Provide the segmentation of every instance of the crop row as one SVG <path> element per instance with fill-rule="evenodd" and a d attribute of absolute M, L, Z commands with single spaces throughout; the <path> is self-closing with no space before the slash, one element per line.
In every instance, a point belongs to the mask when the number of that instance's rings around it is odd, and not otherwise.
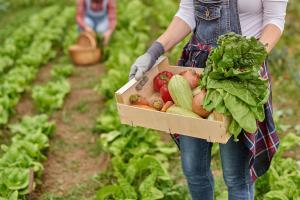
<path fill-rule="evenodd" d="M 6 38 L 1 46 L 0 55 L 1 56 L 0 71 L 3 76 L 2 72 L 4 72 L 14 65 L 19 57 L 26 52 L 32 41 L 35 37 L 36 33 L 40 33 L 40 27 L 44 27 L 46 25 L 53 15 L 53 14 L 59 12 L 58 7 L 50 7 L 30 17 L 27 23 L 20 26 L 12 32 L 11 36 Z"/>
<path fill-rule="evenodd" d="M 9 125 L 10 133 L 15 135 L 11 138 L 12 142 L 9 146 L 2 145 L 2 151 L 4 152 L 0 160 L 0 195 L 1 199 L 10 199 L 14 200 L 20 198 L 20 196 L 28 194 L 35 186 L 35 182 L 33 181 L 33 177 L 37 178 L 41 176 L 43 169 L 42 163 L 45 159 L 42 151 L 49 146 L 49 139 L 55 128 L 55 124 L 52 122 L 48 122 L 48 118 L 45 114 L 32 117 L 25 117 L 17 124 Z"/>
<path fill-rule="evenodd" d="M 60 2 L 53 0 L 12 0 L 8 1 L 4 0 L 0 0 L 0 11 L 6 11 L 12 9 L 28 7 L 33 6 L 47 6 L 55 4 L 57 5 L 58 4 L 64 5 L 68 4 L 72 4 L 75 3 L 71 0 L 66 0 L 62 2 Z"/>
<path fill-rule="evenodd" d="M 0 77 L 0 125 L 3 125 L 7 123 L 10 117 L 14 112 L 14 108 L 18 102 L 22 93 L 26 90 L 36 75 L 40 66 L 47 63 L 48 61 L 56 56 L 56 49 L 61 43 L 65 29 L 75 13 L 73 8 L 65 8 L 63 11 L 59 12 L 59 7 L 51 7 L 31 17 L 28 24 L 22 26 L 15 31 L 12 37 L 5 40 L 3 47 L 0 53 L 1 58 L 0 60 L 9 62 L 0 64 L 0 68 L 5 72 L 5 77 L 2 73 Z M 47 23 L 46 23 L 51 17 L 52 19 Z"/>
<path fill-rule="evenodd" d="M 60 59 L 58 64 L 52 66 L 51 73 L 51 80 L 44 84 L 33 87 L 32 92 L 32 99 L 37 110 L 44 114 L 31 116 L 24 116 L 20 122 L 9 126 L 9 131 L 12 136 L 11 141 L 9 145 L 2 145 L 2 155 L 0 158 L 0 200 L 8 200 L 26 199 L 28 194 L 32 192 L 40 182 L 41 177 L 44 169 L 42 163 L 46 158 L 44 154 L 49 145 L 49 139 L 55 129 L 55 122 L 48 122 L 48 114 L 63 106 L 63 100 L 70 90 L 70 84 L 66 79 L 73 71 L 73 66 L 69 64 L 65 64 L 66 55 Z M 46 28 L 46 32 L 39 33 L 31 44 L 28 55 L 32 55 L 32 62 L 30 66 L 25 69 L 36 74 L 38 66 L 49 61 L 50 57 L 45 56 L 45 54 L 37 54 L 34 61 L 33 53 L 39 53 L 31 49 L 43 41 L 49 45 L 45 52 L 53 52 L 53 58 L 57 48 L 68 47 L 74 40 L 75 29 L 73 29 L 72 34 L 66 34 L 63 38 L 63 34 L 74 13 L 74 8 L 66 8 L 58 16 L 54 18 L 54 22 L 49 23 L 50 28 Z M 62 46 L 55 46 L 58 42 L 62 42 Z M 50 30 L 54 31 L 47 35 Z M 40 57 L 44 59 L 39 60 Z M 14 70 L 13 68 L 10 72 Z"/>

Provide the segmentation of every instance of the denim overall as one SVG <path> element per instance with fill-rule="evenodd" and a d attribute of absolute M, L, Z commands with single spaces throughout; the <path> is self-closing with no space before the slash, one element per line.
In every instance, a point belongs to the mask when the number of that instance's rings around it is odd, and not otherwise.
<path fill-rule="evenodd" d="M 108 0 L 103 0 L 102 10 L 96 11 L 92 10 L 91 6 L 92 0 L 85 0 L 86 9 L 85 16 L 84 20 L 86 24 L 98 33 L 102 33 L 106 32 L 109 28 L 108 11 Z"/>
<path fill-rule="evenodd" d="M 240 134 L 239 141 L 234 142 L 232 137 L 227 144 L 220 144 L 220 151 L 222 166 L 223 176 L 228 189 L 228 200 L 250 200 L 254 199 L 253 183 L 255 179 L 263 174 L 268 170 L 271 160 L 277 149 L 279 144 L 279 140 L 276 133 L 274 123 L 272 116 L 271 96 L 269 101 L 265 106 L 265 111 L 266 119 L 262 122 L 257 122 L 258 128 L 256 133 L 247 133 L 244 131 Z M 184 47 L 181 58 L 178 64 L 180 66 L 187 66 L 204 68 L 208 56 L 211 49 L 217 46 L 217 40 L 219 36 L 228 32 L 234 32 L 241 35 L 241 30 L 238 11 L 238 0 L 194 0 L 196 27 L 192 37 L 188 44 Z M 182 167 L 187 180 L 190 192 L 193 200 L 214 200 L 214 180 L 210 168 L 212 143 L 205 140 L 182 135 L 177 135 L 173 137 L 180 148 Z M 261 76 L 270 78 L 266 62 L 262 66 L 260 73 Z M 269 88 L 271 91 L 271 84 Z"/>

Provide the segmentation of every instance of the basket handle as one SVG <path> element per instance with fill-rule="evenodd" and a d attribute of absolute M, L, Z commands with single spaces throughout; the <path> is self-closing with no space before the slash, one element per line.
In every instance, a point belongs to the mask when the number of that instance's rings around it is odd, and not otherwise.
<path fill-rule="evenodd" d="M 81 45 L 79 44 L 82 42 L 79 42 L 83 39 L 88 41 L 90 46 L 90 47 L 95 48 L 97 48 L 97 44 L 96 37 L 94 34 L 87 32 L 84 32 L 80 33 L 80 34 L 77 39 L 77 44 Z"/>

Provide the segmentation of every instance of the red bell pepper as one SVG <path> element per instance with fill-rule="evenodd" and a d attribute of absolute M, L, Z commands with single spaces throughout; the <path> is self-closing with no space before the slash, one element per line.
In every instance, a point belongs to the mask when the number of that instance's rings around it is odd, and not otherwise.
<path fill-rule="evenodd" d="M 168 71 L 163 71 L 161 72 L 154 77 L 153 82 L 153 87 L 155 91 L 159 92 L 161 87 L 169 82 L 169 81 L 173 75 L 173 73 Z"/>
<path fill-rule="evenodd" d="M 170 95 L 167 84 L 165 84 L 160 88 L 160 92 L 161 98 L 162 98 L 164 102 L 171 101 L 172 101 L 172 97 Z"/>

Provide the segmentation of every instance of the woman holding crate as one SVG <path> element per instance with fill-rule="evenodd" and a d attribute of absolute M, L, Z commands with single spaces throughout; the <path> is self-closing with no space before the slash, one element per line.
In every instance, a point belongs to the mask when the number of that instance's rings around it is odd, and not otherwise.
<path fill-rule="evenodd" d="M 129 76 L 138 80 L 153 66 L 156 61 L 164 52 L 168 51 L 192 32 L 193 34 L 191 39 L 184 49 L 178 65 L 187 66 L 205 67 L 205 63 L 211 47 L 217 47 L 217 37 L 228 32 L 233 32 L 248 37 L 255 37 L 262 43 L 266 45 L 266 51 L 269 53 L 280 39 L 284 26 L 286 12 L 287 0 L 255 0 L 251 1 L 241 0 L 181 0 L 180 8 L 167 29 L 151 46 L 146 53 L 139 57 L 132 66 Z M 232 137 L 227 144 L 220 144 L 220 150 L 224 180 L 227 186 L 229 200 L 249 200 L 254 199 L 254 181 L 268 170 L 273 156 L 277 150 L 279 143 L 272 116 L 271 95 L 265 107 L 265 119 L 262 123 L 258 123 L 258 129 L 254 134 L 250 134 L 243 131 L 240 135 L 239 141 L 235 142 Z M 210 167 L 212 143 L 202 139 L 181 135 L 175 139 L 180 149 L 182 165 L 183 171 L 187 179 L 188 185 L 193 200 L 210 200 L 214 199 L 214 182 Z M 262 75 L 270 77 L 269 71 L 265 62 L 262 69 Z"/>
<path fill-rule="evenodd" d="M 82 31 L 86 31 L 90 32 L 94 31 L 103 36 L 103 41 L 104 45 L 108 44 L 112 34 L 116 27 L 116 9 L 115 0 L 77 0 L 77 9 L 76 20 L 80 30 Z"/>

